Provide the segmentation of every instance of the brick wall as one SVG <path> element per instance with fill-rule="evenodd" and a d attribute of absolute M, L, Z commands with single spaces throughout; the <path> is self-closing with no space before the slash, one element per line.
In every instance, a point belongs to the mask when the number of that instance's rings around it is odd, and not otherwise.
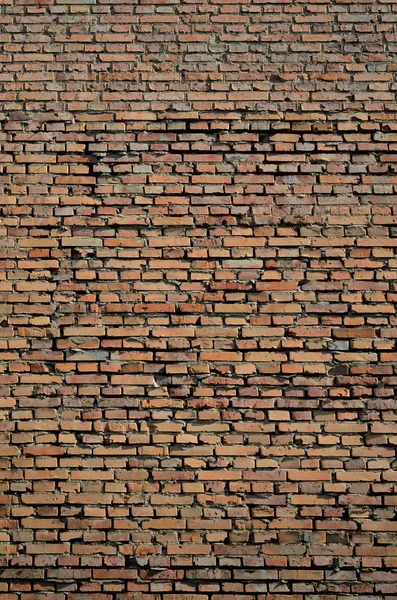
<path fill-rule="evenodd" d="M 397 597 L 396 405 L 397 157 L 397 5 L 394 0 L 153 0 L 1 0 L 0 265 L 1 320 L 0 325 L 1 600 L 391 600 Z"/>

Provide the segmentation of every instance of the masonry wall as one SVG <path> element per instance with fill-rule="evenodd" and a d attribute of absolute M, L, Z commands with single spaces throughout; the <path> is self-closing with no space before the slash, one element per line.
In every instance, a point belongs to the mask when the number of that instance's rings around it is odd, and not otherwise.
<path fill-rule="evenodd" d="M 0 600 L 391 600 L 397 597 L 396 443 L 397 235 L 397 4 L 392 0 L 276 0 L 1 0 L 0 263 L 0 410 L 1 525 Z"/>

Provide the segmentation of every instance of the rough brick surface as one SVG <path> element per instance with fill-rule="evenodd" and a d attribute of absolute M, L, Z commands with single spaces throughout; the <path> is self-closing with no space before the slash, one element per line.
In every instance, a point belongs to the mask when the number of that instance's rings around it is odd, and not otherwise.
<path fill-rule="evenodd" d="M 0 311 L 1 472 L 0 600 L 391 600 L 397 597 L 396 443 L 397 237 L 397 4 L 392 0 L 48 0 L 1 0 Z"/>

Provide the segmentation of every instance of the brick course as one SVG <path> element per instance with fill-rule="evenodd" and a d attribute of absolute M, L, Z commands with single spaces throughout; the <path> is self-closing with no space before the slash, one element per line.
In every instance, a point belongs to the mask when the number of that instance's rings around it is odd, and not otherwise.
<path fill-rule="evenodd" d="M 397 258 L 397 4 L 391 0 L 0 0 L 0 218 L 0 476 L 0 600 L 392 600 L 397 597 L 396 502 L 397 386 Z"/>

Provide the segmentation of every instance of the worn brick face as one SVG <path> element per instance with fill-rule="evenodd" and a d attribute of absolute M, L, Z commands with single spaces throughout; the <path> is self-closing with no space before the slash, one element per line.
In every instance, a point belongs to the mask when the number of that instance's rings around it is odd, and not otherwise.
<path fill-rule="evenodd" d="M 397 200 L 397 3 L 387 0 L 0 0 L 0 396 L 0 600 L 391 600 L 397 597 L 396 505 L 397 367 Z"/>

